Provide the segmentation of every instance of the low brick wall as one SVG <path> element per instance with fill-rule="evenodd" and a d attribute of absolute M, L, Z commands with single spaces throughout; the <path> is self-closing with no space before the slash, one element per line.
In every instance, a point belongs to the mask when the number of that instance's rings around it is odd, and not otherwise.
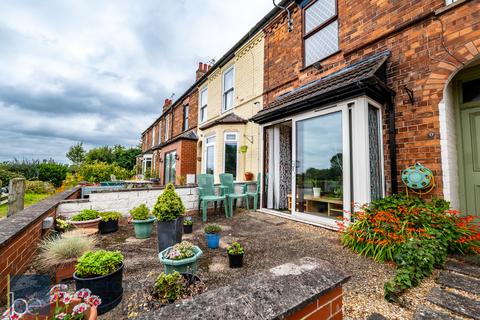
<path fill-rule="evenodd" d="M 54 195 L 11 216 L 0 220 L 0 300 L 4 300 L 7 286 L 7 275 L 19 274 L 25 271 L 26 267 L 34 256 L 36 252 L 36 248 L 39 241 L 43 237 L 42 224 L 43 220 L 48 217 L 54 217 L 56 214 L 56 208 L 60 201 L 67 199 L 78 199 L 80 196 L 81 188 L 75 188 L 70 190 Z"/>
<path fill-rule="evenodd" d="M 313 319 L 343 319 L 342 302 L 342 285 L 351 278 L 327 261 L 309 257 L 305 257 L 296 261 L 275 267 L 246 278 L 241 279 L 227 286 L 206 292 L 193 298 L 174 303 L 146 314 L 140 315 L 134 319 L 167 319 L 171 320 L 204 319 L 247 319 L 256 320 L 279 319 Z"/>

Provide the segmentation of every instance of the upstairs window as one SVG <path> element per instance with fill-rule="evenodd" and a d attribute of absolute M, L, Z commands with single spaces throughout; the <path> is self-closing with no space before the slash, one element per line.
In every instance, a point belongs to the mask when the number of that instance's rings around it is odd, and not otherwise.
<path fill-rule="evenodd" d="M 183 110 L 183 131 L 184 131 L 188 130 L 189 126 L 189 105 L 184 105 Z"/>
<path fill-rule="evenodd" d="M 460 0 L 446 0 L 446 5 L 449 5 L 455 2 L 456 2 Z"/>
<path fill-rule="evenodd" d="M 337 5 L 336 0 L 316 0 L 307 6 L 304 10 L 304 63 L 306 67 L 327 57 L 333 54 L 339 50 Z"/>
<path fill-rule="evenodd" d="M 170 120 L 169 114 L 167 114 L 165 120 L 165 140 L 166 142 L 169 138 L 169 118 Z"/>
<path fill-rule="evenodd" d="M 207 119 L 207 107 L 208 89 L 206 88 L 202 90 L 200 94 L 200 121 L 201 123 L 206 121 Z"/>
<path fill-rule="evenodd" d="M 232 108 L 233 106 L 234 98 L 233 100 L 234 94 L 234 70 L 233 65 L 232 67 L 225 71 L 223 75 L 223 98 L 222 111 L 226 111 Z"/>
<path fill-rule="evenodd" d="M 162 141 L 162 123 L 163 122 L 159 121 L 158 126 L 158 143 L 159 145 Z"/>

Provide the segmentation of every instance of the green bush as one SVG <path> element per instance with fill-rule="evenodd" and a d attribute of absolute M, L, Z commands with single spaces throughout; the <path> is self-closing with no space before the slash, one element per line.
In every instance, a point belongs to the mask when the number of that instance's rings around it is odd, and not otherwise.
<path fill-rule="evenodd" d="M 216 234 L 220 233 L 222 229 L 221 228 L 219 225 L 215 224 L 209 224 L 204 228 L 204 232 L 208 234 Z"/>
<path fill-rule="evenodd" d="M 20 178 L 22 177 L 20 174 L 2 169 L 0 167 L 0 187 L 4 187 L 9 185 L 9 181 L 14 178 Z"/>
<path fill-rule="evenodd" d="M 185 208 L 183 204 L 181 199 L 175 191 L 175 189 L 172 183 L 169 183 L 166 187 L 163 193 L 159 196 L 155 205 L 152 211 L 153 213 L 159 221 L 171 221 L 176 219 L 182 216 L 185 212 Z"/>
<path fill-rule="evenodd" d="M 55 188 L 50 182 L 38 181 L 40 180 L 28 181 L 27 179 L 26 184 L 25 193 L 42 194 L 51 194 L 55 193 Z"/>
<path fill-rule="evenodd" d="M 167 302 L 172 302 L 176 300 L 181 297 L 184 291 L 186 286 L 186 282 L 183 276 L 176 271 L 174 273 L 166 275 L 163 271 L 156 279 L 153 292 L 156 297 Z"/>
<path fill-rule="evenodd" d="M 118 251 L 114 251 L 98 250 L 96 251 L 90 251 L 83 254 L 78 260 L 76 267 L 76 275 L 81 278 L 89 278 L 107 275 L 115 271 L 119 268 L 123 261 L 123 255 Z"/>
<path fill-rule="evenodd" d="M 110 164 L 103 162 L 98 162 L 96 161 L 92 163 L 85 163 L 80 166 L 79 172 L 82 177 L 86 180 L 93 183 L 97 183 L 103 181 L 111 181 L 111 175 L 115 175 L 117 179 L 121 180 L 129 178 L 131 176 L 131 172 L 115 164 Z"/>
<path fill-rule="evenodd" d="M 65 179 L 68 171 L 68 166 L 66 165 L 53 162 L 47 162 L 38 164 L 38 173 L 39 171 L 38 179 L 42 181 L 47 181 L 52 183 L 56 187 L 60 187 Z"/>
<path fill-rule="evenodd" d="M 101 212 L 98 214 L 102 219 L 103 222 L 114 221 L 118 221 L 122 216 L 122 214 L 118 212 L 113 212 L 113 211 L 111 212 Z"/>
<path fill-rule="evenodd" d="M 130 210 L 130 214 L 134 220 L 147 220 L 149 216 L 150 213 L 148 208 L 145 203 L 140 205 Z"/>
<path fill-rule="evenodd" d="M 40 162 L 39 160 L 30 160 L 24 159 L 20 162 L 17 158 L 12 161 L 7 161 L 0 163 L 0 169 L 3 169 L 7 171 L 13 172 L 21 176 L 26 178 L 28 180 L 37 180 L 39 175 L 38 166 Z"/>
<path fill-rule="evenodd" d="M 84 209 L 86 210 L 83 210 L 79 213 L 72 216 L 71 219 L 73 221 L 85 221 L 97 219 L 99 216 L 99 212 L 96 210 L 88 209 Z"/>
<path fill-rule="evenodd" d="M 235 255 L 242 254 L 244 253 L 244 249 L 241 245 L 241 244 L 237 242 L 233 242 L 232 245 L 228 246 L 227 249 L 228 254 Z"/>
<path fill-rule="evenodd" d="M 193 224 L 192 220 L 188 219 L 186 219 L 183 221 L 183 225 L 187 226 L 192 225 L 193 225 Z"/>

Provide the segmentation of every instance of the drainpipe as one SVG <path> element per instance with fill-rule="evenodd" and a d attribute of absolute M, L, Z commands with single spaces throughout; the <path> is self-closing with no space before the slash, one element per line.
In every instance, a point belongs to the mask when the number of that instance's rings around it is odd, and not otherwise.
<path fill-rule="evenodd" d="M 397 167 L 397 157 L 396 142 L 395 138 L 396 134 L 395 121 L 395 112 L 394 95 L 392 94 L 388 100 L 387 105 L 389 118 L 388 121 L 389 145 L 390 153 L 390 162 L 391 178 L 391 182 L 392 194 L 398 194 Z"/>
<path fill-rule="evenodd" d="M 293 18 L 291 18 L 291 12 L 288 8 L 287 6 L 281 6 L 276 4 L 275 1 L 276 0 L 272 0 L 274 6 L 283 10 L 287 12 L 287 18 L 288 28 L 288 32 L 294 31 L 293 30 Z"/>

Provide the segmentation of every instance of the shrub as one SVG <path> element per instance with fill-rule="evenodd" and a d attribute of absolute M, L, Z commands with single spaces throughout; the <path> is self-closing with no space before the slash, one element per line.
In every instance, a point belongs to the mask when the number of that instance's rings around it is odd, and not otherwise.
<path fill-rule="evenodd" d="M 167 255 L 168 259 L 173 260 L 181 260 L 189 258 L 194 256 L 195 254 L 193 250 L 193 244 L 187 241 L 183 241 L 180 243 L 176 244 L 168 251 Z"/>
<path fill-rule="evenodd" d="M 163 272 L 158 276 L 155 282 L 153 293 L 158 298 L 167 301 L 172 302 L 176 300 L 181 297 L 184 291 L 186 286 L 186 282 L 184 277 L 176 271 L 173 273 L 167 275 Z"/>
<path fill-rule="evenodd" d="M 47 270 L 58 265 L 65 264 L 76 260 L 86 252 L 93 249 L 96 243 L 94 238 L 83 235 L 70 235 L 69 236 L 69 231 L 60 237 L 51 237 L 44 240 L 40 243 L 39 248 L 38 262 L 40 267 L 44 270 Z"/>
<path fill-rule="evenodd" d="M 26 180 L 26 184 L 25 191 L 26 193 L 41 194 L 51 194 L 55 193 L 55 188 L 51 183 L 37 180 L 31 181 Z"/>
<path fill-rule="evenodd" d="M 66 221 L 62 219 L 58 218 L 54 221 L 56 221 L 56 230 L 60 232 L 64 232 L 70 230 L 72 226 Z"/>
<path fill-rule="evenodd" d="M 185 211 L 185 208 L 183 204 L 181 199 L 175 191 L 175 189 L 172 183 L 169 183 L 166 187 L 163 193 L 159 196 L 155 205 L 152 211 L 153 213 L 159 221 L 171 221 L 176 219 L 183 215 Z"/>
<path fill-rule="evenodd" d="M 86 180 L 93 183 L 97 183 L 103 181 L 111 181 L 111 175 L 114 175 L 118 180 L 126 179 L 131 176 L 131 172 L 115 164 L 110 164 L 103 162 L 98 162 L 96 161 L 92 163 L 85 163 L 80 166 L 79 172 L 82 177 Z"/>
<path fill-rule="evenodd" d="M 97 219 L 99 215 L 99 212 L 96 210 L 89 209 L 85 209 L 80 212 L 81 213 L 76 214 L 73 216 L 71 218 L 72 221 L 85 221 Z"/>
<path fill-rule="evenodd" d="M 183 225 L 187 226 L 189 225 L 193 225 L 193 224 L 192 220 L 188 219 L 186 219 L 183 221 Z"/>
<path fill-rule="evenodd" d="M 221 228 L 219 225 L 215 224 L 208 224 L 204 229 L 205 233 L 210 234 L 216 234 L 220 233 L 222 229 Z"/>
<path fill-rule="evenodd" d="M 232 245 L 228 246 L 227 249 L 228 254 L 235 255 L 242 254 L 244 253 L 244 249 L 241 245 L 241 244 L 237 242 L 233 242 Z"/>
<path fill-rule="evenodd" d="M 52 183 L 56 187 L 60 187 L 63 181 L 66 177 L 68 170 L 68 166 L 66 165 L 53 162 L 46 162 L 38 164 L 38 179 L 42 181 L 47 181 Z"/>
<path fill-rule="evenodd" d="M 140 205 L 130 210 L 130 214 L 134 220 L 147 220 L 149 216 L 149 210 L 145 203 Z"/>
<path fill-rule="evenodd" d="M 21 176 L 26 178 L 28 180 L 37 180 L 39 175 L 38 166 L 40 162 L 39 160 L 30 160 L 24 159 L 20 162 L 17 158 L 12 161 L 8 161 L 0 163 L 0 169 L 3 169 L 7 171 L 13 172 Z"/>
<path fill-rule="evenodd" d="M 101 217 L 103 222 L 114 221 L 118 221 L 122 216 L 122 214 L 118 212 L 113 212 L 102 212 L 98 213 L 98 216 Z"/>
<path fill-rule="evenodd" d="M 9 181 L 14 178 L 20 178 L 23 177 L 19 174 L 14 172 L 8 171 L 4 169 L 0 168 L 0 187 L 4 187 L 9 185 Z"/>
<path fill-rule="evenodd" d="M 123 261 L 123 255 L 118 251 L 114 251 L 98 250 L 96 251 L 89 251 L 85 253 L 78 259 L 78 263 L 76 266 L 76 275 L 81 278 L 88 278 L 102 276 L 109 274 L 115 271 L 119 268 Z"/>

